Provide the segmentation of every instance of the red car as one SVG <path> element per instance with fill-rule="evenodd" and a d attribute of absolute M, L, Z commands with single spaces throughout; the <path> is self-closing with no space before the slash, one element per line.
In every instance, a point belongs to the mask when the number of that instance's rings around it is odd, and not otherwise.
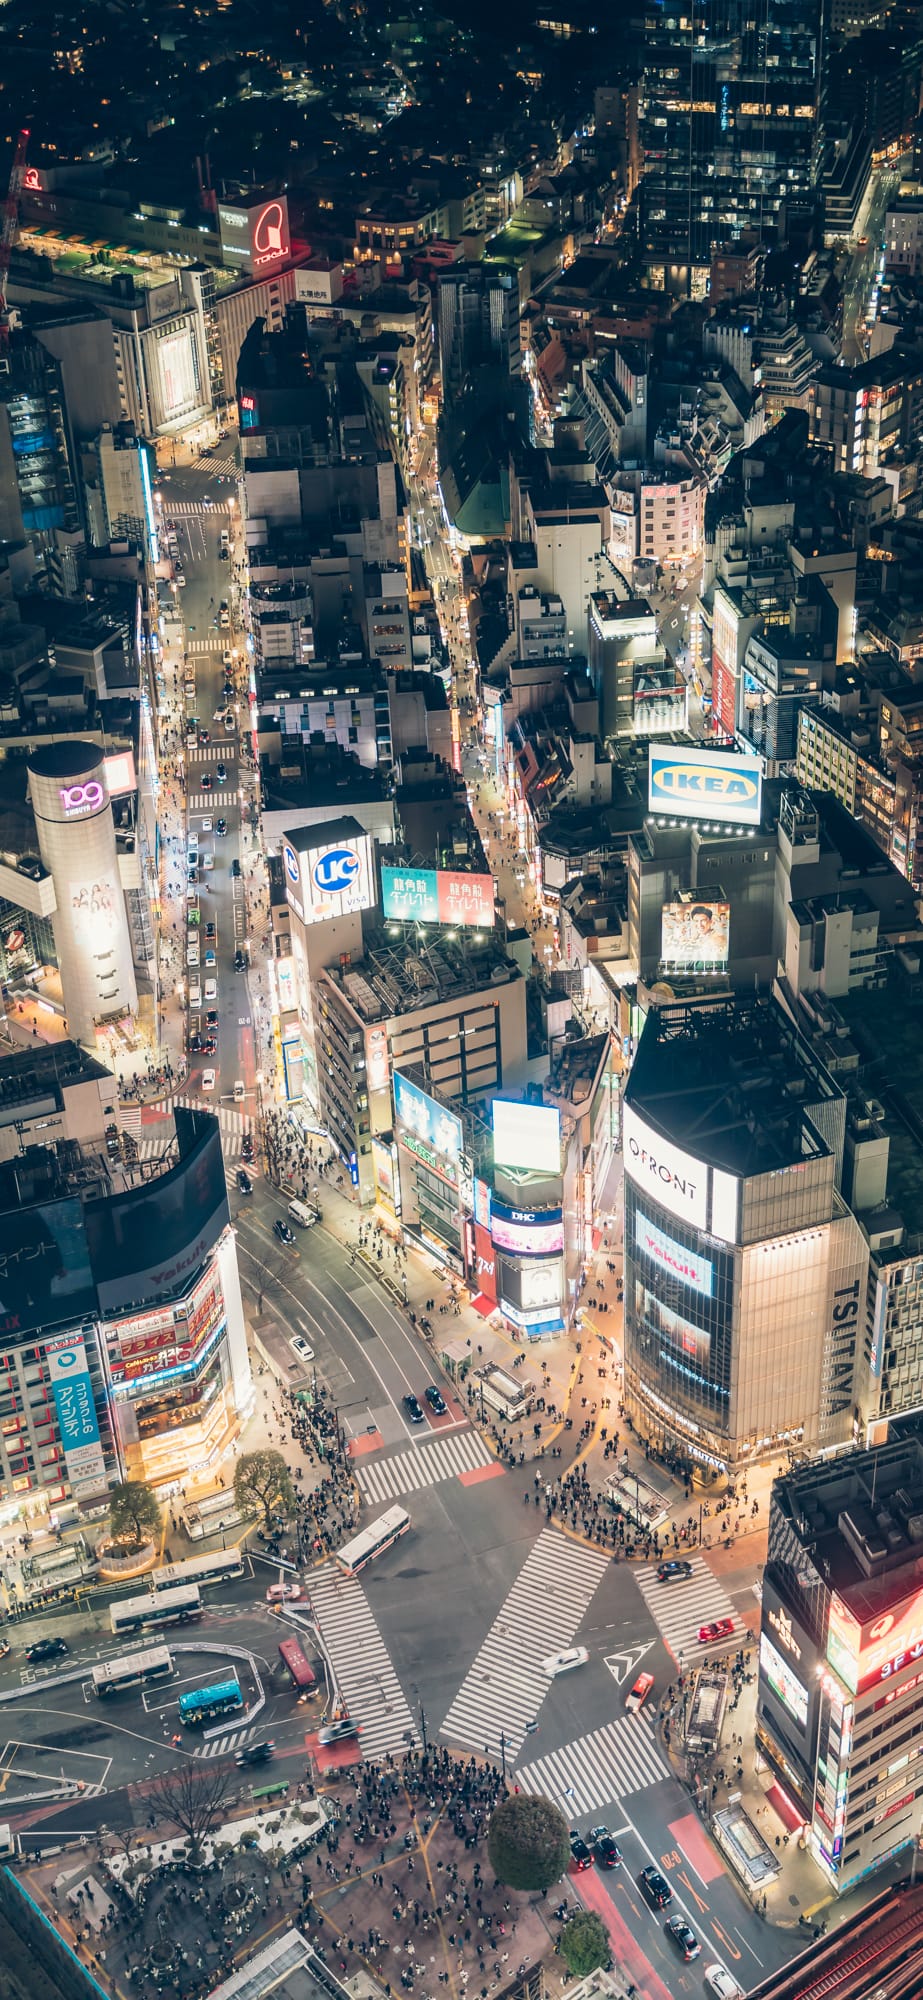
<path fill-rule="evenodd" d="M 711 1645 L 731 1636 L 734 1630 L 734 1622 L 732 1618 L 723 1618 L 699 1628 L 698 1637 L 699 1643 Z"/>

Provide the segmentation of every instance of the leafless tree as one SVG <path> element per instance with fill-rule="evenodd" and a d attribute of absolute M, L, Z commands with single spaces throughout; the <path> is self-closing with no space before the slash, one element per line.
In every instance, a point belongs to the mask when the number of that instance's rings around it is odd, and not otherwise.
<path fill-rule="evenodd" d="M 205 1841 L 217 1823 L 231 1784 L 232 1773 L 190 1761 L 177 1772 L 160 1774 L 151 1784 L 150 1795 L 155 1807 L 187 1837 L 189 1859 L 197 1863 L 200 1859 Z"/>

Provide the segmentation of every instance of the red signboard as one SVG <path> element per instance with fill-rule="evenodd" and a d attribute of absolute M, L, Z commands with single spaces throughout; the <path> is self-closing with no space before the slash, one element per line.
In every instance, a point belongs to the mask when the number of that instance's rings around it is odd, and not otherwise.
<path fill-rule="evenodd" d="M 496 1255 L 489 1232 L 480 1224 L 476 1223 L 474 1228 L 476 1271 L 477 1284 L 481 1293 L 495 1304 L 497 1300 Z"/>
<path fill-rule="evenodd" d="M 492 929 L 495 921 L 494 886 L 492 876 L 440 870 L 437 875 L 438 920 L 443 923 Z"/>

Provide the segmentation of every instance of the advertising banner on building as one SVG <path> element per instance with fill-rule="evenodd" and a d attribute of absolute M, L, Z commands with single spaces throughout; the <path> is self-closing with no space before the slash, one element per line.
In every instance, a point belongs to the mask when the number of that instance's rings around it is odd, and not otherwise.
<path fill-rule="evenodd" d="M 635 1184 L 645 1189 L 651 1200 L 657 1202 L 679 1218 L 697 1228 L 707 1228 L 708 1167 L 656 1133 L 641 1120 L 629 1104 L 623 1106 L 623 1140 L 625 1172 Z"/>
<path fill-rule="evenodd" d="M 353 821 L 347 834 L 334 827 L 334 838 L 324 841 L 322 828 L 306 828 L 283 838 L 282 858 L 285 875 L 287 900 L 306 926 L 371 908 L 376 900 L 375 892 L 371 836 Z"/>
<path fill-rule="evenodd" d="M 757 826 L 761 823 L 762 768 L 755 758 L 699 749 L 650 749 L 649 756 L 649 812 L 677 818 L 714 821 L 726 824 Z"/>
<path fill-rule="evenodd" d="M 480 1292 L 493 1303 L 497 1303 L 497 1266 L 496 1253 L 489 1234 L 482 1225 L 475 1223 L 474 1234 L 476 1269 L 475 1275 Z"/>
<path fill-rule="evenodd" d="M 490 1231 L 494 1246 L 510 1254 L 541 1257 L 563 1251 L 564 1246 L 563 1215 L 561 1208 L 542 1211 L 517 1210 L 495 1200 L 492 1202 Z"/>
<path fill-rule="evenodd" d="M 0 1218 L 0 1332 L 12 1334 L 96 1314 L 96 1294 L 84 1228 L 82 1203 L 76 1197 L 8 1212 Z"/>
<path fill-rule="evenodd" d="M 218 1121 L 209 1121 L 209 1128 L 180 1166 L 128 1194 L 88 1204 L 86 1212 L 87 1238 L 101 1306 L 107 1311 L 148 1300 L 152 1303 L 182 1289 L 217 1242 L 230 1217 Z"/>
<path fill-rule="evenodd" d="M 688 970 L 717 971 L 726 969 L 728 963 L 730 907 L 726 901 L 713 901 L 690 897 L 665 904 L 662 911 L 661 930 L 661 963 L 665 970 L 681 972 Z"/>
<path fill-rule="evenodd" d="M 490 875 L 469 872 L 383 866 L 381 870 L 382 902 L 383 915 L 387 920 L 429 922 L 458 926 L 493 929 L 495 921 L 494 882 Z"/>
<path fill-rule="evenodd" d="M 80 1482 L 83 1493 L 90 1491 L 89 1482 L 99 1482 L 92 1490 L 106 1490 L 105 1465 L 84 1343 L 81 1337 L 46 1342 L 44 1351 L 57 1415 L 59 1431 L 69 1480 Z"/>
<path fill-rule="evenodd" d="M 638 1250 L 669 1278 L 674 1279 L 705 1296 L 712 1297 L 714 1289 L 714 1266 L 712 1261 L 686 1248 L 659 1229 L 639 1209 L 635 1211 L 634 1226 L 635 1243 Z"/>
<path fill-rule="evenodd" d="M 401 1072 L 396 1069 L 393 1080 L 396 1121 L 403 1130 L 399 1136 L 409 1133 L 419 1139 L 439 1156 L 456 1164 L 462 1149 L 462 1126 L 458 1117 L 420 1088 Z"/>
<path fill-rule="evenodd" d="M 561 1135 L 560 1114 L 558 1108 L 529 1102 L 524 1103 L 495 1098 L 492 1107 L 494 1161 L 496 1166 L 557 1175 L 561 1170 Z"/>
<path fill-rule="evenodd" d="M 860 1623 L 836 1593 L 831 1596 L 827 1640 L 827 1660 L 852 1694 L 862 1693 L 878 1683 L 887 1681 L 915 1660 L 923 1661 L 923 1589 L 917 1588 L 896 1601 L 892 1607 Z"/>

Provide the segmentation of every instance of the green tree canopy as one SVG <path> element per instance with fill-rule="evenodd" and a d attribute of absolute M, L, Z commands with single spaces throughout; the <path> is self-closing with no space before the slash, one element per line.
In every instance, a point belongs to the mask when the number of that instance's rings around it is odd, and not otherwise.
<path fill-rule="evenodd" d="M 492 1815 L 488 1829 L 488 1852 L 496 1877 L 508 1886 L 523 1891 L 545 1890 L 560 1879 L 570 1862 L 569 1825 L 559 1810 L 547 1797 L 518 1794 L 505 1799 Z"/>
<path fill-rule="evenodd" d="M 110 1533 L 114 1540 L 127 1542 L 134 1548 L 139 1548 L 143 1542 L 157 1536 L 161 1523 L 161 1509 L 149 1482 L 132 1480 L 119 1483 L 111 1491 L 109 1501 L 109 1515 Z"/>
<path fill-rule="evenodd" d="M 290 1514 L 294 1509 L 296 1496 L 289 1468 L 282 1454 L 277 1450 L 265 1448 L 242 1456 L 236 1466 L 234 1477 L 234 1497 L 238 1510 L 243 1514 L 261 1511 L 267 1523 L 273 1513 Z"/>
<path fill-rule="evenodd" d="M 582 1910 L 566 1923 L 560 1936 L 559 1949 L 570 1971 L 577 1977 L 584 1977 L 593 1971 L 608 1964 L 610 1957 L 610 1941 L 604 1924 L 597 1912 Z"/>

